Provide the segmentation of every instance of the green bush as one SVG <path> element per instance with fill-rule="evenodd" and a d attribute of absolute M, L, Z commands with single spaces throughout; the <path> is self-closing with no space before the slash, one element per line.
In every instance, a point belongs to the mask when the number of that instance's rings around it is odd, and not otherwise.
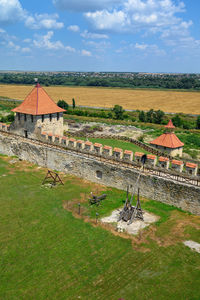
<path fill-rule="evenodd" d="M 68 110 L 69 107 L 68 103 L 63 100 L 59 100 L 57 104 L 58 106 L 66 110 Z"/>

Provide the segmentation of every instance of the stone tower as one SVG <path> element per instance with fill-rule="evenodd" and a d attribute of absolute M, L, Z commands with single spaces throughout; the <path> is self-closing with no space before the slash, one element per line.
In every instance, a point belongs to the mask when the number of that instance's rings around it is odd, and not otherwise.
<path fill-rule="evenodd" d="M 65 110 L 59 107 L 55 103 L 41 86 L 38 82 L 30 93 L 20 105 L 12 110 L 12 111 L 16 113 L 14 122 L 10 125 L 10 131 L 25 137 L 34 138 L 39 138 L 41 132 L 51 133 L 54 135 L 58 135 L 63 136 L 63 113 Z"/>
<path fill-rule="evenodd" d="M 182 157 L 182 154 L 184 143 L 182 143 L 173 131 L 175 127 L 172 122 L 171 119 L 165 127 L 166 128 L 166 132 L 161 135 L 154 140 L 150 142 L 150 144 L 159 150 L 162 151 L 166 152 L 172 156 L 177 156 Z"/>

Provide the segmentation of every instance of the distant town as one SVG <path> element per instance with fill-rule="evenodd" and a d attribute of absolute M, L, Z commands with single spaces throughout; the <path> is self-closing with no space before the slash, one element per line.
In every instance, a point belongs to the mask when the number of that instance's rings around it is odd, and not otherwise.
<path fill-rule="evenodd" d="M 139 88 L 173 89 L 183 89 L 200 90 L 200 74 L 169 73 L 154 73 L 132 72 L 83 72 L 61 71 L 63 72 L 55 71 L 49 71 L 51 72 L 43 71 L 0 71 L 0 83 L 11 84 L 33 84 L 35 78 L 37 77 L 40 83 L 46 86 L 53 85 L 76 86 L 99 86 L 104 87 Z"/>

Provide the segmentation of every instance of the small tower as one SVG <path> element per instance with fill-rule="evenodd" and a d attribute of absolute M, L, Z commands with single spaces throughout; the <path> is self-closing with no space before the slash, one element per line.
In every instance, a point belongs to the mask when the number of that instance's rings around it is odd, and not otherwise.
<path fill-rule="evenodd" d="M 54 135 L 63 136 L 63 113 L 65 110 L 59 107 L 55 103 L 41 86 L 38 82 L 30 93 L 20 105 L 12 110 L 12 111 L 16 113 L 14 122 L 10 125 L 10 131 L 25 137 L 34 138 L 38 138 L 42 132 L 50 133 Z"/>
<path fill-rule="evenodd" d="M 178 138 L 173 131 L 175 127 L 172 122 L 171 119 L 165 127 L 166 128 L 166 132 L 151 142 L 149 143 L 153 146 L 159 150 L 167 153 L 172 156 L 176 156 L 179 155 L 179 157 L 182 157 L 182 154 L 184 143 L 181 142 Z"/>

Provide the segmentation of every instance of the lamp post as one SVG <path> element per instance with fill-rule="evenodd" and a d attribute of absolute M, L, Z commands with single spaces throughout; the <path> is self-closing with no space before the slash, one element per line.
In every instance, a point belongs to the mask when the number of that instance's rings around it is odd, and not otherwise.
<path fill-rule="evenodd" d="M 97 212 L 96 215 L 96 225 L 97 223 L 99 214 Z"/>
<path fill-rule="evenodd" d="M 80 203 L 78 203 L 78 213 L 80 216 Z"/>

